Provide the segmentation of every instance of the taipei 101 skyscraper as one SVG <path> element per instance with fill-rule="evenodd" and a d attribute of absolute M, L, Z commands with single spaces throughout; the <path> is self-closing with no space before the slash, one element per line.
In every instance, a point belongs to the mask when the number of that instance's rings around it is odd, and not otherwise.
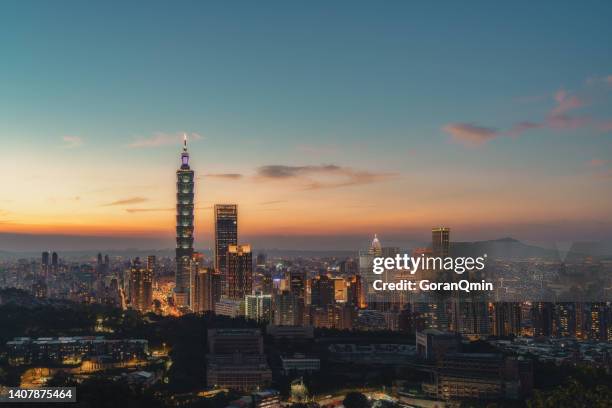
<path fill-rule="evenodd" d="M 176 260 L 175 293 L 175 304 L 180 307 L 187 306 L 190 304 L 189 296 L 190 290 L 190 263 L 193 255 L 194 229 L 194 171 L 190 169 L 189 162 L 189 154 L 187 148 L 187 135 L 184 136 L 183 150 L 181 154 L 181 165 L 177 172 L 177 198 L 176 231 Z"/>

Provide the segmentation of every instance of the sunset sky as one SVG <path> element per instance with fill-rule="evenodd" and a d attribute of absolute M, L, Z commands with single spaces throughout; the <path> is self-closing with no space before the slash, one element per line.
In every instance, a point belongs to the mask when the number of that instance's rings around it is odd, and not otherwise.
<path fill-rule="evenodd" d="M 0 17 L 0 234 L 47 234 L 153 238 L 171 248 L 174 233 L 175 177 L 183 132 L 187 134 L 197 182 L 196 246 L 211 246 L 213 203 L 238 203 L 240 236 L 263 247 L 315 247 L 326 236 L 325 246 L 352 247 L 354 240 L 365 243 L 374 232 L 391 241 L 426 240 L 432 225 L 449 225 L 456 240 L 490 239 L 510 236 L 530 242 L 612 239 L 612 3 L 514 2 L 506 6 L 493 2 L 418 4 L 411 2 L 130 2 L 6 2 L 1 6 Z"/>

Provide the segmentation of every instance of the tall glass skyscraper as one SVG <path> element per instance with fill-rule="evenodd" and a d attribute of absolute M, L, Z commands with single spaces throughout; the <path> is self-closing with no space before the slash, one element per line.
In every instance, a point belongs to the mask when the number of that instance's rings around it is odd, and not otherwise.
<path fill-rule="evenodd" d="M 215 214 L 215 251 L 214 256 L 215 268 L 221 275 L 221 282 L 223 294 L 228 296 L 227 277 L 227 268 L 228 250 L 231 245 L 238 245 L 237 205 L 233 204 L 217 204 L 214 206 Z"/>
<path fill-rule="evenodd" d="M 190 169 L 189 162 L 189 154 L 187 150 L 187 139 L 185 135 L 183 150 L 181 156 L 181 165 L 177 172 L 177 204 L 176 227 L 176 255 L 175 300 L 177 306 L 189 306 L 190 281 L 190 263 L 193 255 L 194 211 L 194 171 Z"/>
<path fill-rule="evenodd" d="M 449 256 L 450 250 L 450 228 L 444 227 L 433 227 L 432 230 L 432 248 L 434 256 L 445 257 Z"/>
<path fill-rule="evenodd" d="M 139 257 L 136 257 L 131 266 L 129 278 L 129 296 L 130 304 L 132 308 L 143 312 L 150 311 L 152 307 L 152 294 L 153 274 L 152 270 L 145 268 L 141 262 Z"/>
<path fill-rule="evenodd" d="M 250 245 L 245 244 L 243 245 L 229 245 L 227 253 L 227 269 L 226 280 L 227 292 L 226 296 L 234 300 L 244 300 L 246 295 L 251 295 L 253 280 L 252 274 L 253 270 L 252 265 L 252 253 Z"/>

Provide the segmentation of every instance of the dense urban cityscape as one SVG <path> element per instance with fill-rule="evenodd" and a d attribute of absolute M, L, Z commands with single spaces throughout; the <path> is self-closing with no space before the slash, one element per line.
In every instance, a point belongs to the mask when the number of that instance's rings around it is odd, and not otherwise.
<path fill-rule="evenodd" d="M 209 253 L 196 251 L 194 216 L 194 176 L 185 135 L 176 178 L 176 253 L 157 251 L 140 255 L 96 253 L 84 256 L 45 250 L 36 258 L 7 253 L 0 261 L 0 384 L 6 387 L 37 387 L 75 384 L 87 399 L 106 389 L 136 406 L 200 406 L 242 408 L 270 408 L 290 405 L 357 408 L 370 404 L 391 407 L 519 406 L 529 400 L 532 406 L 568 389 L 562 387 L 569 377 L 590 379 L 572 383 L 574 396 L 583 392 L 587 380 L 607 385 L 612 377 L 612 258 L 577 244 L 564 253 L 526 245 L 510 238 L 478 243 L 454 243 L 450 227 L 432 227 L 430 246 L 409 249 L 383 246 L 384 238 L 373 235 L 370 247 L 345 253 L 296 256 L 270 255 L 239 239 L 239 205 L 223 203 L 214 205 L 214 248 Z M 407 251 L 415 256 L 463 256 L 489 252 L 486 269 L 468 275 L 470 280 L 487 279 L 495 283 L 495 290 L 458 294 L 443 290 L 432 293 L 373 290 L 372 264 L 376 257 L 391 257 Z M 455 276 L 421 268 L 413 278 L 398 271 L 385 271 L 384 280 L 391 282 L 406 279 L 454 280 Z M 610 389 L 599 387 L 592 398 L 610 403 Z"/>

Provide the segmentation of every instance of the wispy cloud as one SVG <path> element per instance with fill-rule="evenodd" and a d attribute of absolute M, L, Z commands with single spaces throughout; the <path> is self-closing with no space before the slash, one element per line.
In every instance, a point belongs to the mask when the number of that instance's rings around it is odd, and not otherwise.
<path fill-rule="evenodd" d="M 499 135 L 499 132 L 495 129 L 477 125 L 470 123 L 452 123 L 443 127 L 443 131 L 451 135 L 451 138 L 456 141 L 468 145 L 474 145 L 476 146 L 481 145 L 493 139 Z"/>
<path fill-rule="evenodd" d="M 105 204 L 102 206 L 117 206 L 126 205 L 137 204 L 142 203 L 148 201 L 148 199 L 143 197 L 129 197 L 131 198 L 122 199 L 114 201 L 110 203 Z"/>
<path fill-rule="evenodd" d="M 269 165 L 258 167 L 255 178 L 262 181 L 279 180 L 300 180 L 303 189 L 309 190 L 344 187 L 349 186 L 367 184 L 378 182 L 385 181 L 398 176 L 398 173 L 392 173 L 374 172 L 362 170 L 358 170 L 348 167 L 344 167 L 332 164 L 327 164 L 323 165 L 290 166 L 284 165 Z"/>
<path fill-rule="evenodd" d="M 451 123 L 442 127 L 443 131 L 450 135 L 453 140 L 466 145 L 480 146 L 500 136 L 506 136 L 517 137 L 531 130 L 543 128 L 554 130 L 573 130 L 585 127 L 590 127 L 601 132 L 612 132 L 612 120 L 597 120 L 585 115 L 576 115 L 575 111 L 588 106 L 587 100 L 562 88 L 553 93 L 554 106 L 549 110 L 544 119 L 540 122 L 525 121 L 519 122 L 504 131 L 472 123 L 462 122 Z M 609 77 L 603 79 L 607 82 Z"/>
<path fill-rule="evenodd" d="M 552 115 L 557 115 L 564 114 L 570 111 L 581 107 L 585 105 L 585 101 L 575 95 L 570 94 L 565 89 L 560 89 L 555 93 L 554 98 L 557 104 L 550 113 Z"/>
<path fill-rule="evenodd" d="M 132 148 L 151 148 L 181 144 L 185 133 L 180 132 L 171 134 L 158 132 L 151 136 L 147 137 L 138 137 L 131 143 L 128 146 Z M 197 133 L 187 133 L 188 140 L 191 141 L 199 140 L 204 137 Z"/>
<path fill-rule="evenodd" d="M 555 94 L 554 99 L 556 103 L 555 107 L 551 110 L 547 116 L 546 121 L 548 127 L 557 130 L 570 130 L 579 128 L 588 125 L 591 121 L 587 116 L 572 116 L 569 113 L 585 106 L 586 104 L 585 100 L 563 89 L 559 89 Z"/>
<path fill-rule="evenodd" d="M 261 205 L 271 205 L 276 204 L 285 203 L 288 201 L 286 200 L 273 200 L 271 201 L 267 201 L 258 203 Z"/>
<path fill-rule="evenodd" d="M 84 143 L 83 142 L 82 138 L 77 136 L 63 136 L 62 140 L 64 142 L 62 146 L 64 148 L 75 148 L 80 146 Z"/>
<path fill-rule="evenodd" d="M 270 165 L 262 166 L 257 169 L 257 175 L 260 177 L 278 179 L 296 177 L 309 174 L 322 173 L 338 173 L 343 171 L 343 167 L 331 164 L 325 165 L 292 166 L 282 165 Z"/>

